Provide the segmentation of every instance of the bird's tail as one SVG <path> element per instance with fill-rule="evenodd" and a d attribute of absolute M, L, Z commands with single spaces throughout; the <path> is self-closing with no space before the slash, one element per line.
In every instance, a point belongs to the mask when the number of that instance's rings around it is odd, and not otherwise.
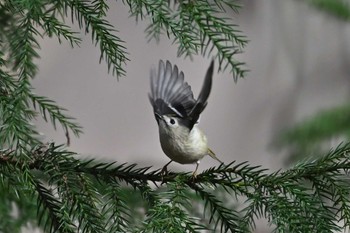
<path fill-rule="evenodd" d="M 224 163 L 219 159 L 217 157 L 215 153 L 209 148 L 208 149 L 208 155 L 222 164 Z"/>

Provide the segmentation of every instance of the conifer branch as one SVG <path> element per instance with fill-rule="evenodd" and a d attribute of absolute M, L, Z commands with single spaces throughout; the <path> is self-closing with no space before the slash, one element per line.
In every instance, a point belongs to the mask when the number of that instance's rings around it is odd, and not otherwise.
<path fill-rule="evenodd" d="M 350 104 L 342 104 L 342 105 L 319 111 L 319 112 L 288 129 L 283 131 L 274 139 L 272 144 L 273 148 L 278 149 L 284 148 L 288 149 L 290 154 L 288 158 L 287 162 L 294 162 L 303 159 L 303 155 L 307 154 L 310 157 L 324 152 L 324 143 L 330 141 L 335 138 L 345 138 L 347 142 L 350 139 L 348 118 L 350 118 Z"/>
<path fill-rule="evenodd" d="M 117 181 L 113 180 L 115 178 L 110 178 L 114 181 L 109 182 L 104 189 L 103 195 L 103 199 L 105 202 L 102 209 L 102 213 L 106 221 L 105 229 L 110 233 L 117 232 L 127 232 L 130 225 L 130 220 L 132 217 L 130 213 L 131 212 L 126 202 L 124 201 L 126 198 L 121 189 Z"/>
<path fill-rule="evenodd" d="M 36 181 L 36 189 L 38 197 L 38 218 L 39 224 L 44 220 L 44 228 L 46 232 L 74 232 L 74 226 L 70 219 L 66 217 L 62 207 L 62 203 L 54 196 L 52 192 L 45 187 L 40 181 Z"/>
<path fill-rule="evenodd" d="M 342 0 L 309 0 L 308 2 L 312 5 L 327 13 L 336 17 L 341 20 L 348 21 L 350 20 L 350 9 L 349 2 Z"/>
<path fill-rule="evenodd" d="M 350 188 L 346 173 L 350 166 L 348 159 L 350 148 L 349 144 L 342 145 L 329 153 L 322 158 L 311 162 L 303 162 L 287 171 L 268 174 L 266 170 L 250 166 L 245 163 L 224 165 L 204 171 L 194 179 L 189 174 L 181 173 L 171 173 L 164 176 L 157 171 L 150 171 L 150 168 L 138 168 L 134 165 L 116 165 L 112 163 L 101 163 L 91 160 L 85 162 L 74 158 L 74 153 L 68 151 L 61 146 L 55 146 L 51 144 L 39 154 L 34 151 L 33 160 L 29 163 L 17 161 L 15 157 L 9 159 L 9 153 L 0 157 L 0 163 L 18 167 L 26 167 L 48 175 L 47 183 L 53 187 L 57 186 L 58 204 L 60 200 L 68 203 L 62 205 L 69 208 L 70 218 L 79 220 L 80 224 L 78 228 L 84 232 L 101 231 L 105 225 L 107 217 L 100 207 L 106 206 L 105 200 L 100 193 L 99 186 L 94 185 L 97 181 L 104 184 L 101 188 L 111 183 L 118 186 L 121 181 L 139 190 L 148 206 L 147 211 L 148 217 L 139 229 L 146 232 L 151 231 L 162 231 L 164 226 L 175 228 L 180 227 L 194 232 L 204 227 L 195 216 L 191 216 L 187 208 L 190 202 L 188 191 L 196 192 L 202 198 L 204 207 L 209 213 L 208 223 L 215 229 L 219 226 L 222 232 L 234 231 L 245 232 L 253 229 L 255 218 L 265 217 L 275 226 L 277 231 L 299 231 L 303 232 L 332 230 L 337 231 L 342 228 L 334 222 L 344 221 L 344 227 L 348 226 L 349 220 L 349 198 Z M 210 191 L 214 187 L 221 187 L 230 195 L 241 196 L 247 198 L 246 206 L 239 211 L 228 209 Z M 124 225 L 128 220 L 129 216 L 121 211 L 123 221 L 116 225 L 117 229 L 123 229 Z M 165 190 L 156 191 L 151 188 L 149 182 L 164 186 Z M 47 208 L 55 209 L 51 196 L 46 196 L 51 206 L 47 204 Z M 101 193 L 112 195 L 117 190 L 111 189 Z M 41 196 L 49 195 L 46 191 L 42 191 Z M 50 226 L 55 223 L 50 222 Z"/>
<path fill-rule="evenodd" d="M 82 128 L 76 121 L 75 123 L 75 119 L 64 114 L 67 110 L 63 108 L 58 106 L 55 102 L 45 97 L 41 96 L 39 96 L 33 93 L 29 93 L 29 97 L 31 100 L 33 104 L 34 109 L 40 108 L 39 109 L 41 115 L 46 122 L 48 122 L 48 118 L 47 113 L 49 114 L 49 117 L 52 124 L 55 130 L 56 130 L 56 122 L 58 121 L 61 125 L 64 130 L 69 129 L 73 132 L 75 136 L 79 136 L 82 132 Z"/>
<path fill-rule="evenodd" d="M 125 75 L 124 64 L 128 60 L 127 55 L 126 49 L 124 45 L 124 41 L 114 34 L 118 31 L 106 20 L 100 17 L 105 14 L 105 7 L 100 5 L 91 6 L 86 2 L 82 1 L 70 0 L 67 5 L 71 10 L 73 15 L 78 22 L 80 28 L 85 28 L 86 33 L 91 30 L 92 39 L 96 44 L 99 43 L 101 53 L 100 60 L 105 59 L 107 63 L 108 71 L 112 70 L 112 74 L 118 77 Z M 100 11 L 96 12 L 96 6 Z"/>
<path fill-rule="evenodd" d="M 148 210 L 148 215 L 143 225 L 143 229 L 140 229 L 140 232 L 164 232 L 168 231 L 173 232 L 197 232 L 200 230 L 206 229 L 202 225 L 198 223 L 198 220 L 188 215 L 185 210 L 185 205 L 191 205 L 189 201 L 187 196 L 183 193 L 185 189 L 184 188 L 182 183 L 179 183 L 175 182 L 169 184 L 169 191 L 163 193 L 162 197 L 158 197 L 159 201 Z"/>
<path fill-rule="evenodd" d="M 53 37 L 53 35 L 55 35 L 60 43 L 64 42 L 63 41 L 62 38 L 70 43 L 71 46 L 73 47 L 80 44 L 81 40 L 77 35 L 78 34 L 77 32 L 73 32 L 70 27 L 63 23 L 58 20 L 55 16 L 53 12 L 48 11 L 44 13 L 43 14 L 43 15 L 38 22 L 45 31 L 45 32 L 49 37 Z"/>
<path fill-rule="evenodd" d="M 228 7 L 236 12 L 239 7 L 234 1 L 211 1 L 205 0 L 191 1 L 180 1 L 173 4 L 168 1 L 130 0 L 126 0 L 132 14 L 137 19 L 142 19 L 150 17 L 151 22 L 147 28 L 146 33 L 149 39 L 159 40 L 162 34 L 166 34 L 169 38 L 173 38 L 173 42 L 178 45 L 178 56 L 191 56 L 200 54 L 204 56 L 208 55 L 213 55 L 218 58 L 219 64 L 219 70 L 226 70 L 229 66 L 235 81 L 243 77 L 247 70 L 242 67 L 244 63 L 236 61 L 234 56 L 241 52 L 243 48 L 247 43 L 247 39 L 240 32 L 237 25 L 230 23 L 231 19 L 224 15 Z"/>
<path fill-rule="evenodd" d="M 3 76 L 3 82 L 2 91 L 3 93 L 0 97 L 2 104 L 1 109 L 2 117 L 0 120 L 0 144 L 9 148 L 19 150 L 26 150 L 29 145 L 39 144 L 40 142 L 37 136 L 39 135 L 35 128 L 29 121 L 36 116 L 35 112 L 27 108 L 27 100 L 25 94 L 28 90 L 26 84 L 17 86 L 12 86 L 10 77 L 6 75 Z M 5 74 L 1 70 L 0 73 Z"/>
<path fill-rule="evenodd" d="M 209 224 L 213 223 L 215 231 L 220 224 L 220 232 L 226 232 L 230 231 L 233 232 L 248 232 L 248 228 L 243 224 L 242 219 L 239 213 L 234 209 L 230 209 L 226 208 L 224 204 L 219 200 L 215 196 L 215 195 L 206 191 L 198 185 L 192 184 L 191 188 L 195 190 L 199 196 L 203 199 L 204 203 L 204 208 L 210 215 Z"/>

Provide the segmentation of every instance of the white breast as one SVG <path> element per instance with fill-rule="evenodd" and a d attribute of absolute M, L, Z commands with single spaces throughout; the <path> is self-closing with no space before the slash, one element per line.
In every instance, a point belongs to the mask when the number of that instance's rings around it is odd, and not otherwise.
<path fill-rule="evenodd" d="M 168 129 L 161 127 L 159 128 L 160 140 L 162 148 L 165 154 L 172 160 L 179 163 L 183 164 L 187 164 L 194 163 L 203 158 L 208 153 L 207 138 L 199 128 L 195 125 L 191 131 L 189 132 L 180 128 L 168 130 Z"/>

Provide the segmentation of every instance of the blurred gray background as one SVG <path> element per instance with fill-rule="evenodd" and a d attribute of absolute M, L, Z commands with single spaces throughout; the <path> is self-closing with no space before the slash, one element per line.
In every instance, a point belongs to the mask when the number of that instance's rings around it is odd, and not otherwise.
<path fill-rule="evenodd" d="M 240 15 L 231 15 L 250 42 L 238 59 L 247 63 L 247 68 L 251 70 L 246 76 L 235 84 L 230 73 L 215 73 L 213 86 L 208 105 L 201 118 L 200 126 L 206 133 L 211 147 L 224 162 L 228 163 L 234 160 L 239 162 L 248 161 L 252 164 L 275 170 L 282 166 L 283 153 L 268 149 L 272 139 L 281 129 L 288 127 L 321 109 L 349 101 L 350 25 L 312 7 L 303 1 L 291 0 L 251 0 L 244 2 Z M 185 77 L 197 96 L 210 60 L 197 56 L 193 61 L 176 57 L 176 47 L 164 36 L 158 44 L 153 41 L 148 44 L 144 32 L 148 22 L 135 22 L 134 18 L 129 17 L 128 9 L 120 2 L 111 1 L 108 20 L 119 30 L 118 34 L 126 43 L 130 60 L 126 68 L 126 77 L 118 80 L 107 73 L 107 67 L 104 62 L 98 64 L 100 51 L 91 44 L 91 35 L 82 35 L 83 41 L 80 47 L 72 49 L 68 43 L 60 44 L 55 40 L 43 40 L 40 52 L 39 73 L 34 81 L 35 93 L 50 97 L 69 110 L 69 115 L 77 118 L 84 128 L 84 133 L 79 139 L 72 136 L 70 149 L 87 158 L 95 158 L 122 163 L 137 163 L 141 166 L 152 166 L 157 170 L 170 160 L 163 153 L 159 143 L 157 126 L 147 95 L 149 91 L 149 75 L 151 66 L 158 64 L 159 59 L 169 60 L 185 72 Z M 54 131 L 46 122 L 38 122 L 45 141 L 53 140 L 59 143 L 66 143 L 62 130 Z M 169 169 L 181 171 L 192 171 L 196 165 L 181 165 L 173 163 Z M 202 160 L 200 171 L 218 163 L 208 156 Z M 264 231 L 258 227 L 258 232 Z"/>

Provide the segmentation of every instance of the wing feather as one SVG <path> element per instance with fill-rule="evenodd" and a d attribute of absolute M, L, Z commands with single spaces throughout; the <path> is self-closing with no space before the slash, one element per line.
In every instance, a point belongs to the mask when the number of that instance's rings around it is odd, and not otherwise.
<path fill-rule="evenodd" d="M 212 84 L 212 79 L 214 67 L 214 61 L 212 60 L 206 74 L 202 88 L 194 106 L 189 114 L 194 122 L 196 123 L 198 120 L 200 115 L 203 111 L 207 105 L 207 100 L 209 96 L 211 90 Z"/>
<path fill-rule="evenodd" d="M 158 72 L 156 73 L 155 69 L 151 69 L 151 92 L 149 96 L 150 101 L 153 106 L 155 114 L 163 115 L 166 114 L 173 114 L 179 117 L 187 117 L 195 103 L 195 99 L 193 98 L 193 94 L 190 86 L 184 80 L 184 76 L 183 72 L 179 72 L 178 68 L 175 64 L 173 67 L 169 61 L 164 62 L 160 59 L 158 68 Z"/>

